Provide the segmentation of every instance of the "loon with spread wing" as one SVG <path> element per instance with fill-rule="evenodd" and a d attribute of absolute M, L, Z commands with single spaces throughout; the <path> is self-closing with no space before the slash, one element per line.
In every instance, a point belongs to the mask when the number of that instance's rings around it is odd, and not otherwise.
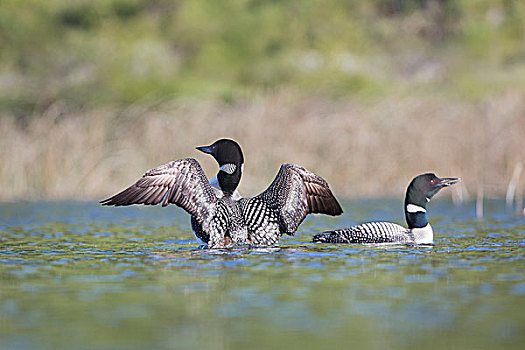
<path fill-rule="evenodd" d="M 100 202 L 104 205 L 123 206 L 135 204 L 158 205 L 174 204 L 182 208 L 192 216 L 191 222 L 193 231 L 202 247 L 222 248 L 237 244 L 250 244 L 260 246 L 275 245 L 283 234 L 293 235 L 307 215 L 311 213 L 319 213 L 331 215 L 341 215 L 342 209 L 324 179 L 300 166 L 292 164 L 283 164 L 274 180 L 264 192 L 252 198 L 244 198 L 238 193 L 237 188 L 241 178 L 244 160 L 241 148 L 234 140 L 221 139 L 209 146 L 197 147 L 200 151 L 212 155 L 219 164 L 219 173 L 209 181 L 200 165 L 195 159 L 189 158 L 173 161 L 148 171 L 134 184 L 113 196 Z"/>

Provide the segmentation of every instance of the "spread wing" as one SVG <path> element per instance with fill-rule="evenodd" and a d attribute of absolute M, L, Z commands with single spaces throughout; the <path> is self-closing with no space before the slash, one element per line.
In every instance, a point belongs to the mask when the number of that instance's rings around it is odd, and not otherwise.
<path fill-rule="evenodd" d="M 294 164 L 283 164 L 274 180 L 266 190 L 257 197 L 263 199 L 271 209 L 275 210 L 279 216 L 279 224 L 282 233 L 294 234 L 300 224 L 309 213 L 319 213 L 331 215 L 339 215 L 343 212 L 341 207 L 332 193 L 327 182 L 322 178 L 304 168 Z"/>
<path fill-rule="evenodd" d="M 217 199 L 207 178 L 199 163 L 194 159 L 188 158 L 179 160 L 173 161 L 148 171 L 134 184 L 115 195 L 100 202 L 101 204 L 106 205 L 123 206 L 135 204 L 156 205 L 162 202 L 162 206 L 166 206 L 171 203 L 183 208 L 190 214 L 196 217 L 201 224 L 203 219 L 208 216 Z"/>

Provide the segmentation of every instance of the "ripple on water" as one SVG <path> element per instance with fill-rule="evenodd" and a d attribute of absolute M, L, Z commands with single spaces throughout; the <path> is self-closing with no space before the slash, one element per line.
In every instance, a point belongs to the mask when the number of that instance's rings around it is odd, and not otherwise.
<path fill-rule="evenodd" d="M 187 215 L 175 208 L 104 208 L 92 203 L 24 203 L 0 204 L 0 337 L 9 349 L 35 348 L 35 344 L 50 344 L 49 348 L 70 348 L 71 344 L 81 344 L 87 348 L 169 348 L 169 339 L 181 340 L 199 334 L 208 334 L 218 341 L 218 347 L 233 348 L 259 344 L 264 347 L 334 348 L 350 344 L 358 348 L 448 348 L 454 345 L 464 348 L 519 348 L 525 340 L 521 327 L 525 322 L 522 310 L 525 291 L 524 246 L 524 219 L 503 213 L 501 203 L 486 207 L 488 219 L 475 220 L 473 210 L 465 207 L 451 209 L 451 204 L 443 199 L 432 204 L 431 218 L 436 236 L 435 246 L 311 244 L 313 233 L 335 227 L 381 218 L 402 222 L 397 201 L 367 201 L 346 203 L 350 210 L 341 217 L 311 216 L 301 228 L 295 237 L 283 237 L 280 246 L 267 248 L 239 247 L 234 249 L 199 250 L 190 232 Z M 196 347 L 213 347 L 201 337 L 194 336 L 191 343 Z M 491 217 L 491 210 L 499 210 Z"/>

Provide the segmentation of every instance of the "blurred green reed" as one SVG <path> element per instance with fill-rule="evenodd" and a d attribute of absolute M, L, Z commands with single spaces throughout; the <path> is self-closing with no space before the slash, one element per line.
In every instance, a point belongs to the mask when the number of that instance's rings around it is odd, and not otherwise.
<path fill-rule="evenodd" d="M 150 97 L 166 99 L 182 96 L 194 96 L 230 100 L 286 87 L 309 93 L 320 93 L 341 97 L 356 94 L 363 97 L 408 93 L 447 93 L 464 98 L 479 99 L 511 87 L 525 89 L 524 75 L 525 5 L 522 1 L 456 0 L 369 0 L 354 1 L 332 0 L 285 0 L 277 1 L 243 0 L 216 1 L 212 0 L 94 0 L 26 0 L 3 0 L 0 14 L 0 110 L 20 117 L 36 112 L 40 113 L 57 100 L 64 100 L 81 106 L 113 103 L 130 104 Z"/>

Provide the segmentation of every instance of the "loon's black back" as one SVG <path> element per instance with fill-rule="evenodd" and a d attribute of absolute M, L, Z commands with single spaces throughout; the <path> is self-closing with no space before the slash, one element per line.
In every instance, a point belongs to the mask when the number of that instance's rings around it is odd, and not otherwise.
<path fill-rule="evenodd" d="M 214 156 L 221 167 L 217 176 L 209 182 L 198 162 L 193 159 L 183 159 L 171 162 L 149 171 L 133 185 L 112 197 L 102 201 L 102 205 L 113 205 L 117 206 L 136 204 L 156 205 L 160 203 L 164 206 L 175 203 L 192 215 L 192 227 L 197 237 L 211 248 L 225 247 L 233 243 L 248 243 L 258 245 L 269 245 L 277 243 L 282 234 L 294 234 L 300 224 L 309 213 L 322 213 L 330 215 L 338 215 L 342 213 L 341 207 L 331 192 L 327 183 L 324 179 L 299 166 L 291 164 L 283 164 L 275 179 L 266 191 L 253 198 L 242 198 L 236 191 L 243 165 L 243 157 L 238 144 L 231 140 L 222 139 L 211 145 L 197 148 Z"/>
<path fill-rule="evenodd" d="M 347 228 L 324 232 L 316 235 L 313 238 L 313 242 L 326 243 L 407 243 L 413 241 L 413 235 L 410 230 L 397 224 L 389 222 L 369 222 Z"/>
<path fill-rule="evenodd" d="M 327 182 L 319 176 L 297 165 L 291 164 L 283 164 L 271 185 L 260 195 L 250 198 L 240 198 L 238 202 L 241 208 L 242 216 L 247 229 L 247 243 L 265 246 L 276 244 L 283 234 L 293 235 L 306 216 L 311 213 L 321 213 L 331 215 L 340 215 L 342 211 L 341 207 L 331 192 Z M 201 226 L 196 218 L 192 216 L 192 227 L 196 235 L 203 243 L 211 246 L 215 245 L 214 240 Z"/>

